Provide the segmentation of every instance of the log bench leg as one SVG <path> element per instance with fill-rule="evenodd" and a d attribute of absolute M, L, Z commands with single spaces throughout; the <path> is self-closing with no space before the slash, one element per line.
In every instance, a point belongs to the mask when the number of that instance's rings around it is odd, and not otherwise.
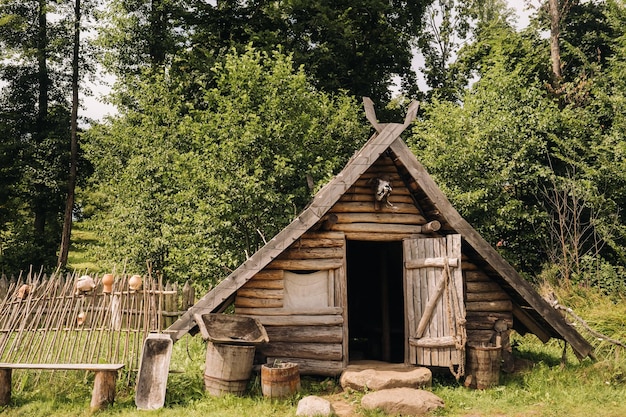
<path fill-rule="evenodd" d="M 11 395 L 12 373 L 12 369 L 2 368 L 4 369 L 0 369 L 0 406 L 8 405 L 11 400 Z"/>
<path fill-rule="evenodd" d="M 116 385 L 117 371 L 104 371 L 100 370 L 95 372 L 95 376 L 94 385 L 90 407 L 92 411 L 95 411 L 101 409 L 114 402 Z"/>

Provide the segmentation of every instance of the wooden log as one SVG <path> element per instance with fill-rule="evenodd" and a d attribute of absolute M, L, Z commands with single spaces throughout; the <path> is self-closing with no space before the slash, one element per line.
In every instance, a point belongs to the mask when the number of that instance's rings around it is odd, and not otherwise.
<path fill-rule="evenodd" d="M 493 292 L 466 292 L 466 301 L 471 302 L 494 301 L 506 300 L 510 300 L 509 295 L 503 291 L 497 291 Z"/>
<path fill-rule="evenodd" d="M 265 289 L 284 290 L 284 280 L 265 280 L 257 279 L 253 278 L 253 279 L 247 282 L 241 289 Z"/>
<path fill-rule="evenodd" d="M 94 385 L 90 407 L 92 412 L 99 410 L 113 403 L 115 398 L 115 388 L 117 375 L 117 371 L 96 371 L 95 374 Z"/>
<path fill-rule="evenodd" d="M 470 262 L 463 260 L 462 265 L 462 270 L 467 274 L 470 272 L 469 271 L 472 271 L 472 272 L 478 270 L 478 267 L 474 264 Z M 467 272 L 464 271 L 468 271 L 469 272 Z"/>
<path fill-rule="evenodd" d="M 244 308 L 282 308 L 283 304 L 283 299 L 273 299 L 251 298 L 237 296 L 235 299 L 235 309 Z"/>
<path fill-rule="evenodd" d="M 267 356 L 285 356 L 297 358 L 301 358 L 323 360 L 342 360 L 342 344 L 312 343 L 299 343 L 277 342 L 271 342 L 257 348 L 261 353 Z"/>
<path fill-rule="evenodd" d="M 491 281 L 488 275 L 478 269 L 477 265 L 463 263 L 462 267 L 465 272 L 466 270 L 465 276 L 466 282 L 476 282 Z M 475 269 L 470 270 L 467 265 L 471 265 Z"/>
<path fill-rule="evenodd" d="M 395 241 L 401 241 L 404 239 L 420 236 L 412 233 L 381 233 L 359 232 L 346 232 L 346 239 L 350 240 L 367 241 L 388 241 L 386 242 Z"/>
<path fill-rule="evenodd" d="M 498 319 L 495 317 L 471 317 L 467 316 L 467 322 L 466 326 L 467 330 L 493 330 L 494 328 L 495 322 L 503 319 Z M 510 318 L 504 319 L 508 326 L 512 326 L 513 322 L 512 317 L 508 317 Z"/>
<path fill-rule="evenodd" d="M 483 345 L 487 346 L 495 343 L 495 330 L 473 330 L 467 332 L 467 344 Z"/>
<path fill-rule="evenodd" d="M 292 246 L 276 258 L 281 260 L 290 259 L 325 259 L 342 258 L 343 254 L 343 247 L 332 247 L 328 248 L 324 247 L 312 248 L 300 248 Z"/>
<path fill-rule="evenodd" d="M 288 249 L 315 248 L 331 248 L 336 247 L 340 248 L 344 246 L 344 237 L 342 233 L 342 238 L 340 239 L 322 238 L 324 237 L 316 238 L 302 238 L 295 241 Z"/>
<path fill-rule="evenodd" d="M 266 331 L 271 342 L 311 343 L 342 343 L 343 334 L 343 330 L 341 326 L 281 326 L 277 327 L 271 326 L 267 326 Z"/>
<path fill-rule="evenodd" d="M 273 363 L 276 361 L 293 363 L 297 363 L 299 371 L 301 375 L 313 375 L 334 377 L 340 375 L 345 368 L 343 361 L 333 361 L 312 359 L 285 357 L 267 357 L 267 363 Z"/>
<path fill-rule="evenodd" d="M 307 271 L 322 270 L 337 269 L 343 265 L 343 259 L 323 259 L 295 260 L 290 260 L 276 259 L 267 265 L 265 269 L 274 269 L 291 270 L 298 271 L 296 270 Z"/>
<path fill-rule="evenodd" d="M 257 319 L 265 326 L 333 326 L 342 325 L 344 321 L 342 316 L 338 315 L 302 315 L 280 316 L 271 316 L 251 315 L 249 316 Z"/>
<path fill-rule="evenodd" d="M 338 223 L 333 226 L 333 230 L 339 230 L 346 233 L 351 232 L 358 232 L 379 233 L 383 234 L 392 233 L 403 233 L 418 234 L 422 233 L 422 226 L 418 225 L 392 224 L 370 223 L 348 223 L 344 224 Z"/>
<path fill-rule="evenodd" d="M 237 314 L 246 315 L 257 315 L 280 316 L 310 315 L 342 315 L 344 309 L 340 307 L 323 307 L 325 308 L 307 309 L 306 310 L 300 309 L 278 308 L 243 308 L 237 309 Z"/>
<path fill-rule="evenodd" d="M 336 213 L 364 213 L 375 211 L 373 198 L 371 202 L 345 202 L 339 201 L 331 208 L 331 212 Z M 410 203 L 395 203 L 391 198 L 390 201 L 393 205 L 393 207 L 388 206 L 383 204 L 378 211 L 382 213 L 414 214 L 420 214 L 419 211 L 415 205 Z"/>
<path fill-rule="evenodd" d="M 512 311 L 513 306 L 511 300 L 498 300 L 500 301 L 468 302 L 466 304 L 466 311 L 483 311 L 487 312 L 494 311 L 498 311 L 502 312 L 507 311 Z"/>
<path fill-rule="evenodd" d="M 503 291 L 499 284 L 495 282 L 491 281 L 485 281 L 471 282 L 467 281 L 466 284 L 466 288 L 467 292 L 494 292 Z"/>
<path fill-rule="evenodd" d="M 353 186 L 346 192 L 350 193 L 357 194 L 369 195 L 372 200 L 375 198 L 374 191 L 371 186 L 368 185 L 364 186 Z M 403 186 L 396 187 L 392 185 L 392 191 L 390 195 L 410 195 L 410 191 L 403 185 Z"/>
<path fill-rule="evenodd" d="M 375 223 L 398 224 L 421 225 L 426 224 L 426 220 L 423 216 L 415 214 L 406 214 L 386 213 L 373 212 L 369 213 L 337 213 L 336 215 L 338 220 L 337 223 Z"/>
<path fill-rule="evenodd" d="M 344 236 L 339 232 L 325 231 L 317 231 L 313 232 L 309 231 L 300 236 L 298 240 L 304 240 L 308 239 L 312 240 L 325 239 L 337 240 L 342 241 Z"/>
<path fill-rule="evenodd" d="M 342 195 L 338 201 L 343 203 L 350 202 L 366 202 L 370 204 L 373 202 L 373 196 L 370 194 L 365 194 L 347 193 Z M 415 203 L 411 195 L 400 195 L 392 193 L 388 198 L 388 201 L 395 205 L 400 204 L 407 204 L 415 206 Z"/>
<path fill-rule="evenodd" d="M 5 406 L 9 404 L 11 400 L 12 373 L 12 369 L 8 368 L 3 368 L 5 369 L 0 369 L 0 406 Z"/>
<path fill-rule="evenodd" d="M 284 291 L 281 289 L 273 289 L 251 288 L 243 288 L 243 287 L 236 292 L 239 297 L 250 298 L 271 299 L 278 300 L 282 300 L 284 296 Z"/>
<path fill-rule="evenodd" d="M 270 270 L 264 269 L 255 274 L 252 280 L 258 281 L 259 280 L 282 280 L 284 277 L 284 271 L 280 270 Z"/>

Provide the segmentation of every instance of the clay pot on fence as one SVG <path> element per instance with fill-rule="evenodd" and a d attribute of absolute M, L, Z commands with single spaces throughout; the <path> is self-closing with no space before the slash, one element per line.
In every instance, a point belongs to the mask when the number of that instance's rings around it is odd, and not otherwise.
<path fill-rule="evenodd" d="M 111 293 L 114 282 L 114 274 L 110 273 L 106 274 L 104 274 L 102 278 L 103 289 L 103 293 Z"/>
<path fill-rule="evenodd" d="M 129 288 L 129 289 L 133 291 L 137 291 L 141 289 L 142 283 L 142 279 L 141 275 L 134 275 L 129 278 L 128 284 Z"/>

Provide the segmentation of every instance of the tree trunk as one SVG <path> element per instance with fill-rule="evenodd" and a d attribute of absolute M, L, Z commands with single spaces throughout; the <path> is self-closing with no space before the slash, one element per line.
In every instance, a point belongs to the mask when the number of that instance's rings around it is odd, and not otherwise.
<path fill-rule="evenodd" d="M 548 4 L 550 20 L 550 46 L 552 69 L 555 84 L 558 84 L 562 76 L 559 40 L 560 34 L 560 22 L 562 17 L 559 2 L 559 0 L 549 0 Z"/>
<path fill-rule="evenodd" d="M 79 99 L 78 89 L 79 83 L 80 32 L 81 9 L 80 0 L 75 0 L 75 10 L 74 33 L 73 47 L 72 70 L 72 101 L 70 143 L 70 171 L 68 181 L 68 191 L 64 216 L 64 220 L 60 251 L 59 250 L 58 266 L 63 267 L 67 262 L 70 243 L 73 210 L 75 199 L 75 191 L 77 175 L 78 144 L 77 131 L 77 123 Z"/>
<path fill-rule="evenodd" d="M 39 87 L 35 139 L 37 145 L 43 142 L 47 134 L 48 96 L 49 82 L 47 66 L 47 53 L 48 47 L 47 24 L 47 0 L 38 0 L 38 21 L 37 44 L 37 60 L 38 70 L 37 74 Z M 43 185 L 37 185 L 35 188 L 35 194 L 33 211 L 34 213 L 34 228 L 35 236 L 43 241 L 47 212 L 47 202 L 44 196 L 45 192 Z"/>

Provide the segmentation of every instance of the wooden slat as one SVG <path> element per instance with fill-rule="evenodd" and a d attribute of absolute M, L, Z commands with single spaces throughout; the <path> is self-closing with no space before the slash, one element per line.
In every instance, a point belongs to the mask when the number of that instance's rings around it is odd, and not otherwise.
<path fill-rule="evenodd" d="M 446 258 L 440 257 L 435 257 L 431 258 L 415 259 L 405 261 L 405 268 L 412 269 L 430 267 L 444 267 L 446 263 Z M 459 258 L 447 258 L 448 266 L 453 267 L 457 267 L 459 263 Z"/>

